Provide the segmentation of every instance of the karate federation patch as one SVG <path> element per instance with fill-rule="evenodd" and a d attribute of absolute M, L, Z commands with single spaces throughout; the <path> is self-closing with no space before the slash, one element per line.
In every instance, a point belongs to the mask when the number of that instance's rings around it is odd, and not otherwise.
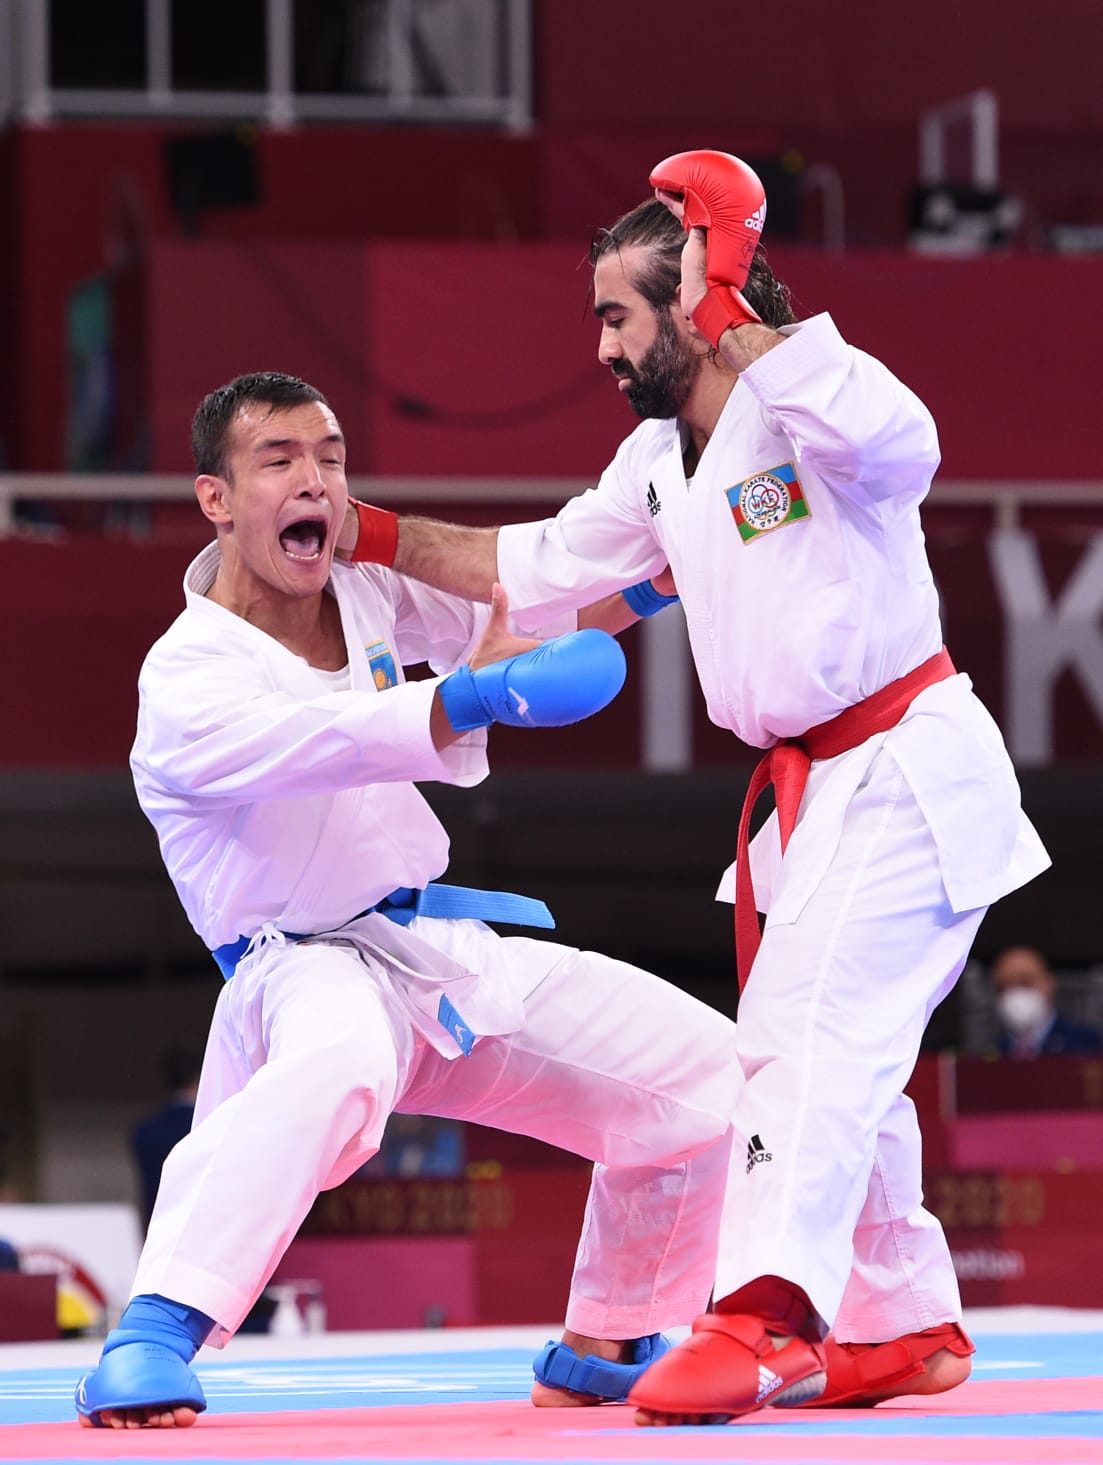
<path fill-rule="evenodd" d="M 757 473 L 726 490 L 726 496 L 742 540 L 747 542 L 791 522 L 812 516 L 792 463 L 786 463 L 766 471 Z"/>
<path fill-rule="evenodd" d="M 393 656 L 385 642 L 380 641 L 365 647 L 365 651 L 377 690 L 384 690 L 396 686 L 398 681 L 396 667 Z"/>

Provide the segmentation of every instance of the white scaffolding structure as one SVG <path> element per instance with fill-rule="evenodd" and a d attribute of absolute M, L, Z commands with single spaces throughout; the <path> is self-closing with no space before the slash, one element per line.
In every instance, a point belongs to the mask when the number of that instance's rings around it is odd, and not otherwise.
<path fill-rule="evenodd" d="M 525 132 L 532 122 L 532 0 L 349 0 L 344 72 L 356 82 L 348 89 L 323 92 L 298 91 L 295 86 L 295 0 L 264 0 L 264 39 L 263 87 L 257 90 L 181 89 L 173 83 L 173 7 L 187 0 L 144 0 L 145 86 L 88 88 L 52 85 L 50 0 L 0 0 L 0 122 L 10 119 L 34 126 L 60 118 L 244 120 L 282 129 L 310 121 L 459 123 L 495 126 L 510 132 Z M 419 55 L 429 50 L 442 87 L 419 87 Z"/>
<path fill-rule="evenodd" d="M 999 185 L 999 112 L 997 98 L 992 91 L 981 89 L 931 109 L 921 117 L 919 125 L 919 179 L 925 185 L 935 185 L 951 181 L 966 182 L 979 189 L 996 189 Z M 969 166 L 968 173 L 955 177 L 948 170 L 949 147 L 953 135 L 966 128 Z"/>

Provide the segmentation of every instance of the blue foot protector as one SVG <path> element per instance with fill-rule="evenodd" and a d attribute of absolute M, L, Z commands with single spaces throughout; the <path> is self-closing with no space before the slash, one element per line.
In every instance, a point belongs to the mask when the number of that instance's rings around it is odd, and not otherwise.
<path fill-rule="evenodd" d="M 120 1319 L 119 1326 L 108 1334 L 98 1368 L 80 1380 L 75 1397 L 77 1411 L 98 1426 L 100 1412 L 132 1409 L 190 1407 L 201 1413 L 207 1406 L 200 1384 L 188 1365 L 216 1324 L 200 1311 L 154 1293 L 133 1297 Z"/>
<path fill-rule="evenodd" d="M 670 1342 L 661 1333 L 630 1341 L 631 1363 L 616 1363 L 602 1360 L 591 1354 L 582 1359 L 566 1343 L 549 1341 L 534 1363 L 533 1369 L 536 1380 L 551 1388 L 592 1395 L 609 1402 L 622 1402 L 643 1372 L 671 1348 Z"/>
<path fill-rule="evenodd" d="M 118 1411 L 142 1408 L 171 1409 L 175 1407 L 190 1407 L 198 1413 L 206 1409 L 206 1400 L 198 1380 L 185 1362 L 170 1348 L 154 1342 L 132 1342 L 122 1344 L 105 1354 L 97 1368 L 81 1379 L 76 1391 L 76 1406 L 78 1413 L 87 1416 L 99 1427 L 101 1411 Z"/>

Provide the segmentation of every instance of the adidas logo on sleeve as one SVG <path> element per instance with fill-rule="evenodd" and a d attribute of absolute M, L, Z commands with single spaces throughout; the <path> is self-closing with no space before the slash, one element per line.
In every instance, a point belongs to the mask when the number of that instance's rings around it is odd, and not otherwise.
<path fill-rule="evenodd" d="M 746 1173 L 750 1174 L 756 1164 L 772 1161 L 772 1154 L 766 1151 L 759 1135 L 755 1134 L 747 1144 L 747 1158 Z"/>

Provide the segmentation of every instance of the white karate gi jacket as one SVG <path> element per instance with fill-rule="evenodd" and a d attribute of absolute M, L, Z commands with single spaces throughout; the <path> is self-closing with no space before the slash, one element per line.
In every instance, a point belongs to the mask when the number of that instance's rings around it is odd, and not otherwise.
<path fill-rule="evenodd" d="M 331 586 L 340 606 L 347 644 L 352 689 L 318 696 L 316 673 L 275 639 L 204 596 L 218 568 L 218 547 L 212 544 L 191 564 L 185 580 L 186 608 L 148 653 L 140 675 L 138 729 L 130 760 L 139 802 L 157 831 L 167 869 L 194 929 L 212 950 L 269 923 L 288 931 L 313 934 L 340 926 L 399 886 L 421 887 L 443 874 L 448 858 L 448 835 L 412 781 L 426 779 L 469 787 L 487 775 L 486 729 L 473 731 L 439 752 L 431 742 L 429 708 L 439 678 L 403 685 L 400 695 L 379 695 L 387 686 L 404 684 L 403 666 L 426 662 L 442 672 L 466 661 L 485 624 L 486 609 L 409 582 L 377 566 L 334 564 Z"/>
<path fill-rule="evenodd" d="M 542 523 L 506 526 L 498 534 L 498 571 L 516 617 L 569 608 L 656 574 L 669 562 L 681 599 L 696 667 L 712 721 L 762 749 L 829 719 L 919 665 L 942 645 L 937 593 L 925 552 L 919 509 L 940 459 L 935 426 L 928 409 L 883 364 L 845 343 L 827 314 L 783 330 L 788 339 L 741 373 L 688 486 L 682 464 L 683 441 L 677 420 L 648 420 L 624 441 L 598 484 Z M 1000 733 L 963 674 L 920 693 L 899 726 L 828 762 L 814 765 L 781 880 L 774 818 L 753 845 L 756 896 L 775 920 L 795 920 L 831 860 L 847 804 L 883 744 L 892 750 L 935 837 L 946 893 L 955 911 L 982 907 L 1037 875 L 1050 861 L 1021 809 L 1017 781 Z M 720 891 L 732 900 L 733 877 L 729 870 Z"/>

